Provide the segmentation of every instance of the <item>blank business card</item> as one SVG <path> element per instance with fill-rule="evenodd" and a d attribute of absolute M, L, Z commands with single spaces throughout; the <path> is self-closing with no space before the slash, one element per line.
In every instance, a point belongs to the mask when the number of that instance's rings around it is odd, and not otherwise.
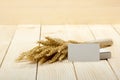
<path fill-rule="evenodd" d="M 68 60 L 71 61 L 96 61 L 100 60 L 100 54 L 99 56 L 100 50 L 99 52 L 100 49 L 99 44 L 68 44 Z"/>

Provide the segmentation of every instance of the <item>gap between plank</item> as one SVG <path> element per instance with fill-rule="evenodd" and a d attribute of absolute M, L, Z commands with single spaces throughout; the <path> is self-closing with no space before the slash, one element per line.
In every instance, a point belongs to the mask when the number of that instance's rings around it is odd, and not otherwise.
<path fill-rule="evenodd" d="M 120 37 L 120 32 L 115 29 L 117 28 L 113 27 L 113 24 L 112 27 L 112 28 L 115 30 L 116 34 L 117 32 Z"/>
<path fill-rule="evenodd" d="M 115 75 L 117 79 L 118 80 L 119 80 L 119 79 L 116 73 L 112 67 L 109 61 L 110 60 L 107 60 L 108 64 L 108 66 L 109 64 L 111 68 Z M 116 34 L 117 32 L 119 36 L 120 34 L 115 28 L 114 28 L 112 24 L 111 25 L 113 29 L 114 30 L 115 30 Z"/>
<path fill-rule="evenodd" d="M 75 78 L 77 77 L 76 76 L 74 72 L 75 72 L 74 69 L 72 62 L 70 66 L 71 66 L 71 68 L 72 72 L 73 70 L 74 80 L 79 80 Z M 40 33 L 41 37 L 42 39 L 42 34 L 44 26 L 42 24 L 41 27 L 41 35 Z M 41 67 L 40 68 L 38 64 L 38 68 L 37 80 L 39 79 L 39 75 L 38 74 L 39 74 L 39 70 Z M 60 29 L 61 29 L 61 28 L 60 27 Z M 68 67 L 69 67 L 69 66 L 68 65 Z M 63 68 L 63 67 L 62 66 L 62 68 Z M 56 68 L 55 67 L 55 69 L 56 69 Z M 60 73 L 61 73 L 61 72 L 60 71 Z M 63 73 L 62 72 L 62 74 L 63 74 Z M 58 74 L 58 76 L 59 76 L 59 75 Z M 51 76 L 50 75 L 50 77 L 51 77 Z M 65 75 L 65 77 L 66 77 L 66 76 Z M 54 79 L 54 78 L 53 77 L 53 79 Z M 49 79 L 48 78 L 48 80 L 49 80 Z"/>
<path fill-rule="evenodd" d="M 73 66 L 74 73 L 76 78 L 76 80 L 79 80 L 77 74 L 76 69 L 74 63 L 75 62 L 71 62 Z"/>
<path fill-rule="evenodd" d="M 106 61 L 107 65 L 108 64 L 110 68 L 113 72 L 117 80 L 119 80 L 118 76 L 117 75 L 111 65 L 109 61 L 108 60 L 107 58 Z M 88 26 L 89 29 L 95 40 L 96 40 L 96 38 L 90 27 Z M 111 26 L 113 27 L 112 24 Z"/>
<path fill-rule="evenodd" d="M 118 76 L 117 75 L 111 65 L 109 61 L 110 60 L 106 60 L 108 65 L 109 65 L 115 76 L 117 80 L 119 80 Z"/>
<path fill-rule="evenodd" d="M 75 65 L 74 65 L 74 62 L 71 63 L 73 64 L 73 70 L 74 70 L 75 76 L 76 77 L 76 80 L 78 80 L 77 72 L 76 72 Z M 95 39 L 95 36 L 92 34 L 93 38 Z M 88 24 L 86 24 L 87 26 Z M 88 28 L 89 28 L 89 27 Z M 90 30 L 90 29 L 89 29 Z M 90 32 L 91 32 L 91 31 Z"/>
<path fill-rule="evenodd" d="M 3 58 L 1 62 L 0 67 L 0 69 L 2 65 L 6 56 L 10 46 L 12 42 L 15 35 L 16 31 L 17 28 L 16 28 L 13 34 L 9 43 L 8 42 L 8 46 L 3 57 Z"/>
<path fill-rule="evenodd" d="M 75 74 L 76 80 L 78 80 L 77 72 L 76 71 L 75 67 L 74 62 L 72 62 L 73 68 Z"/>
<path fill-rule="evenodd" d="M 93 39 L 97 40 L 96 39 L 96 38 L 89 26 L 88 27 L 88 28 L 93 37 Z"/>
<path fill-rule="evenodd" d="M 38 72 L 38 63 L 37 61 L 36 69 L 36 73 L 35 80 L 37 80 Z M 41 35 L 42 25 L 40 25 L 39 30 L 40 31 L 39 34 L 39 40 L 41 40 Z M 40 47 L 40 44 L 39 45 Z"/>

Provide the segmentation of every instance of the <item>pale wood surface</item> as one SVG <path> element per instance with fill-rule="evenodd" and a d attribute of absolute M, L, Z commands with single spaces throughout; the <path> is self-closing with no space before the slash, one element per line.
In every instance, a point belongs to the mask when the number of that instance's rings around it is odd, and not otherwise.
<path fill-rule="evenodd" d="M 114 43 L 112 47 L 108 48 L 108 49 L 112 50 L 112 58 L 119 58 L 120 54 L 118 53 L 120 50 L 120 46 L 119 48 L 120 44 L 120 35 L 113 29 L 111 25 L 90 25 L 91 31 L 92 31 L 95 38 L 98 39 L 104 39 L 108 38 L 112 39 Z"/>
<path fill-rule="evenodd" d="M 65 62 L 50 64 L 49 66 L 49 64 L 41 66 L 38 66 L 38 73 L 37 77 L 38 75 L 38 80 L 76 80 L 76 79 L 72 63 L 67 61 L 63 61 Z M 41 28 L 41 39 L 44 39 L 46 35 L 47 36 L 55 37 L 58 38 L 56 37 L 63 38 L 65 40 L 69 39 L 71 35 L 69 35 L 70 28 L 62 25 L 63 26 L 58 25 L 57 28 L 55 25 L 51 26 L 53 25 L 49 26 L 51 25 L 45 25 L 44 27 L 44 24 Z"/>
<path fill-rule="evenodd" d="M 116 76 L 115 78 L 114 74 L 110 68 L 108 64 L 105 60 L 101 60 L 103 61 L 93 62 L 84 62 L 86 63 L 82 62 L 74 62 L 74 64 L 76 71 L 78 79 L 79 80 L 88 80 L 86 79 L 91 80 L 116 80 Z M 74 36 L 76 37 L 75 40 L 80 41 L 85 41 L 94 40 L 94 38 L 90 31 L 88 27 L 88 25 L 86 26 L 76 26 L 77 27 L 72 29 L 71 28 L 71 32 L 69 32 L 71 36 L 71 40 L 73 37 Z M 101 75 L 99 74 L 103 74 L 104 72 L 104 75 Z M 75 27 L 75 26 L 73 26 L 71 27 Z M 75 29 L 75 31 L 72 30 Z M 74 35 L 72 35 L 73 33 Z"/>
<path fill-rule="evenodd" d="M 109 59 L 109 61 L 111 62 L 111 66 L 115 69 L 114 70 L 120 80 L 120 64 L 119 60 L 120 62 L 120 51 L 115 52 L 119 54 L 118 56 L 119 58 L 117 59 Z M 116 25 L 113 25 L 114 30 L 119 34 L 119 38 L 120 36 L 120 24 Z M 118 41 L 118 45 L 120 45 L 120 38 Z M 120 48 L 117 49 L 120 50 Z"/>
<path fill-rule="evenodd" d="M 31 80 L 116 80 L 120 79 L 120 69 L 119 60 L 120 62 L 119 56 L 120 36 L 120 29 L 119 25 L 41 25 L 41 31 L 40 29 L 40 25 L 18 25 L 15 33 L 16 34 L 12 33 L 13 30 L 14 33 L 14 29 L 9 32 L 11 33 L 11 35 L 5 33 L 9 30 L 9 28 L 4 30 L 0 28 L 1 32 L 0 33 L 3 33 L 4 31 L 5 36 L 1 35 L 0 40 L 4 42 L 4 40 L 8 38 L 9 40 L 7 43 L 11 40 L 13 40 L 12 41 L 9 48 L 4 60 L 2 58 L 3 62 L 2 65 L 0 69 L 0 80 L 28 80 L 26 79 Z M 70 62 L 66 60 L 65 60 L 61 62 L 57 62 L 53 64 L 45 64 L 36 66 L 38 65 L 36 64 L 29 64 L 29 62 L 16 63 L 15 60 L 20 53 L 29 49 L 35 46 L 36 44 L 37 46 L 36 41 L 40 39 L 44 39 L 45 36 L 57 37 L 61 38 L 65 40 L 71 40 L 69 39 L 80 41 L 86 41 L 103 38 L 112 38 L 114 42 L 114 45 L 110 48 L 106 48 L 112 51 L 112 58 L 107 61 L 105 60 L 100 61 L 96 62 Z M 11 39 L 11 37 L 12 34 L 15 34 L 14 35 L 13 39 Z"/>
<path fill-rule="evenodd" d="M 74 73 L 76 75 L 76 79 L 81 80 L 94 80 L 92 79 L 99 80 L 116 80 L 116 78 L 114 74 L 106 61 L 102 61 L 98 62 L 94 62 L 78 63 L 75 62 L 73 66 L 70 62 L 64 63 L 64 62 L 59 65 L 60 63 L 51 64 L 49 68 L 49 66 L 48 64 L 46 69 L 45 67 L 46 65 L 42 67 L 40 65 L 38 68 L 38 80 L 44 79 L 45 80 L 49 80 L 47 79 L 54 80 L 58 80 L 60 78 L 62 80 L 70 79 L 72 80 L 73 76 L 69 76 L 73 74 L 73 69 L 69 69 L 74 67 L 75 67 L 76 74 Z M 85 41 L 94 40 L 94 38 L 89 29 L 87 25 L 80 25 L 82 26 L 78 25 L 78 26 L 73 25 L 69 26 L 71 25 L 60 26 L 60 25 L 56 27 L 56 25 L 51 26 L 47 25 L 48 26 L 44 25 L 46 26 L 42 26 L 42 33 L 41 35 L 42 39 L 46 36 L 57 37 L 61 38 L 65 40 L 71 40 L 69 39 L 80 41 Z M 64 71 L 68 74 L 64 75 L 66 74 L 62 75 L 63 74 L 59 75 L 56 74 L 60 73 L 58 74 L 63 73 L 63 71 Z M 45 74 L 44 75 L 46 74 L 46 76 L 41 76 L 41 75 Z M 67 69 L 64 70 L 64 67 L 65 69 L 66 67 L 67 65 L 67 68 Z M 104 72 L 104 75 L 99 75 L 102 74 L 103 74 Z M 50 72 L 52 73 L 54 74 L 50 74 Z M 92 69 L 90 68 L 95 67 Z M 45 69 L 45 71 L 42 70 Z M 53 71 L 57 70 L 56 71 L 56 72 Z M 66 65 L 66 66 L 63 66 L 65 65 Z M 69 64 L 69 68 L 68 66 Z M 61 68 L 62 66 L 62 70 Z M 55 74 L 55 78 L 54 76 Z M 56 65 L 58 66 L 55 66 Z M 46 73 L 43 73 L 44 72 Z"/>
<path fill-rule="evenodd" d="M 3 60 L 7 50 L 12 39 L 14 35 L 15 29 L 16 31 L 16 26 L 14 25 L 9 26 L 5 25 L 7 26 L 3 25 L 0 25 L 0 67 L 2 63 L 2 59 Z"/>
<path fill-rule="evenodd" d="M 15 60 L 20 54 L 22 52 L 31 48 L 36 45 L 36 41 L 39 40 L 40 29 L 40 25 L 34 25 L 28 28 L 29 27 L 23 27 L 26 25 L 19 25 L 13 39 L 8 51 L 4 61 L 1 67 L 0 74 L 0 80 L 35 80 L 36 76 L 36 64 L 30 64 L 26 62 L 20 63 L 16 63 Z"/>
<path fill-rule="evenodd" d="M 120 72 L 119 66 L 120 68 L 119 60 L 120 62 L 120 56 L 119 51 L 120 53 L 120 46 L 119 48 L 120 44 L 120 37 L 119 33 L 120 31 L 119 30 L 120 26 L 118 25 L 90 25 L 90 28 L 93 34 L 96 39 L 100 39 L 111 38 L 112 39 L 114 43 L 112 47 L 108 48 L 107 49 L 111 50 L 112 54 L 112 58 L 108 60 L 108 64 L 109 62 L 111 67 L 112 68 L 115 73 L 115 75 L 118 76 L 116 77 L 120 79 L 120 74 L 119 70 Z"/>

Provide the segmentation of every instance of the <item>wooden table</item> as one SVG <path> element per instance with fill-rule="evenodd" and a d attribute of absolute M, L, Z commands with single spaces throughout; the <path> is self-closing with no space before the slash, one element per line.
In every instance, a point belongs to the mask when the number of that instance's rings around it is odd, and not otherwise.
<path fill-rule="evenodd" d="M 119 24 L 109 25 L 111 24 L 103 25 L 89 25 L 85 24 L 87 25 L 0 25 L 0 80 L 119 80 L 120 78 L 120 26 Z M 62 62 L 57 62 L 53 64 L 45 64 L 41 65 L 37 64 L 31 64 L 28 62 L 16 63 L 15 60 L 20 54 L 22 52 L 28 50 L 37 45 L 36 42 L 37 41 L 40 39 L 44 39 L 45 36 L 57 37 L 61 38 L 65 40 L 69 40 L 70 39 L 80 41 L 87 41 L 91 40 L 98 39 L 112 38 L 114 42 L 113 46 L 108 48 L 105 48 L 111 50 L 112 54 L 112 58 L 107 60 L 103 60 L 96 62 L 70 62 L 66 60 Z"/>

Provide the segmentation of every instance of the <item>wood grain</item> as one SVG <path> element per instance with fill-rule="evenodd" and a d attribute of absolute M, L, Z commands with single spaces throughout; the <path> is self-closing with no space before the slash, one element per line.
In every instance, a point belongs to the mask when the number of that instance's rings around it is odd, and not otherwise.
<path fill-rule="evenodd" d="M 90 27 L 87 26 L 89 25 L 42 25 L 41 30 L 41 37 L 40 34 L 40 25 L 18 25 L 18 27 L 13 38 L 10 46 L 0 69 L 0 80 L 27 80 L 25 79 L 32 80 L 78 80 L 116 80 L 120 79 L 120 75 L 119 54 L 119 50 L 120 42 L 119 44 L 120 34 L 120 29 L 119 25 L 113 25 L 113 27 L 110 25 L 90 25 Z M 51 64 L 45 64 L 36 66 L 38 65 L 36 64 L 29 64 L 29 62 L 26 62 L 16 63 L 15 60 L 20 54 L 20 53 L 29 49 L 37 45 L 36 42 L 36 41 L 40 39 L 38 38 L 45 39 L 45 36 L 55 37 L 57 38 L 61 38 L 65 40 L 75 40 L 83 42 L 84 41 L 94 40 L 97 39 L 112 38 L 114 42 L 114 45 L 110 48 L 106 48 L 112 51 L 112 58 L 108 60 L 108 63 L 106 60 L 102 60 L 97 62 L 70 62 L 67 60 L 61 61 L 63 62 L 58 62 Z M 10 44 L 11 37 L 13 34 L 15 30 L 15 28 L 8 28 L 0 27 L 0 32 L 7 36 L 2 36 L 4 35 L 0 34 L 0 44 L 3 44 L 8 45 L 9 42 Z M 1 49 L 6 51 L 6 50 L 3 45 L 1 48 Z M 4 53 L 4 52 L 5 51 L 1 52 Z M 38 71 L 35 70 L 39 69 L 38 70 Z M 7 38 L 7 42 L 6 40 Z"/>
<path fill-rule="evenodd" d="M 120 24 L 113 24 L 112 26 L 116 32 L 120 35 Z"/>
<path fill-rule="evenodd" d="M 102 61 L 94 62 L 74 62 L 75 69 L 77 74 L 78 80 L 116 80 L 116 78 L 113 72 L 108 64 L 105 60 L 100 60 Z M 83 41 L 95 40 L 94 39 L 94 37 L 88 27 L 88 25 L 87 25 L 83 27 L 81 26 L 79 26 L 77 27 L 75 33 L 73 30 L 71 33 L 71 34 L 77 35 L 77 34 L 80 36 L 76 36 L 76 40 Z M 71 36 L 72 37 L 74 35 L 71 35 Z M 76 33 L 77 30 L 78 33 Z M 103 74 L 105 75 L 100 75 Z M 91 52 L 90 54 L 92 54 Z"/>
<path fill-rule="evenodd" d="M 38 65 L 38 75 L 37 77 L 39 77 L 36 79 L 41 80 L 76 80 L 73 67 L 72 63 L 67 61 L 68 60 L 66 60 L 62 62 L 58 62 L 51 64 Z M 66 35 L 70 35 L 66 32 L 68 32 L 68 28 L 67 30 L 65 26 L 58 25 L 54 26 L 56 25 L 43 25 L 41 31 L 41 39 L 44 39 L 46 35 L 47 36 L 54 37 L 58 38 L 57 37 L 61 38 L 65 40 L 69 39 L 69 36 Z"/>
<path fill-rule="evenodd" d="M 90 25 L 90 27 L 93 33 L 95 38 L 98 39 L 104 39 L 109 38 L 113 40 L 113 46 L 107 49 L 111 50 L 112 54 L 112 59 L 115 58 L 119 58 L 120 54 L 119 53 L 120 49 L 119 45 L 120 47 L 120 37 L 118 33 L 113 29 L 111 25 Z"/>
<path fill-rule="evenodd" d="M 90 28 L 92 32 L 96 39 L 100 39 L 100 38 L 104 39 L 107 38 L 111 38 L 112 39 L 114 43 L 112 47 L 108 48 L 106 48 L 110 50 L 112 54 L 112 58 L 108 60 L 108 62 L 111 67 L 111 68 L 114 72 L 114 73 L 119 80 L 120 78 L 120 73 L 119 72 L 120 68 L 119 70 L 120 66 L 119 64 L 120 58 L 120 53 L 119 55 L 120 50 L 119 45 L 120 47 L 120 35 L 116 32 L 120 30 L 119 29 L 117 25 L 115 26 L 113 25 L 117 30 L 115 30 L 112 26 L 112 25 L 90 25 Z"/>
<path fill-rule="evenodd" d="M 37 68 L 36 64 L 29 64 L 29 62 L 16 63 L 15 60 L 20 54 L 20 53 L 29 49 L 36 45 L 36 41 L 39 40 L 40 29 L 40 25 L 32 25 L 28 27 L 25 27 L 28 25 L 19 25 L 14 37 L 8 51 L 4 61 L 1 67 L 0 74 L 0 80 L 19 80 L 17 79 L 22 80 L 35 80 L 36 76 L 36 66 Z"/>
<path fill-rule="evenodd" d="M 71 79 L 71 80 L 75 79 L 75 76 L 77 80 L 88 80 L 86 79 L 93 80 L 117 80 L 116 77 L 110 67 L 106 61 L 92 62 L 74 62 L 72 66 L 72 63 L 68 61 L 62 61 L 64 62 L 59 62 L 52 64 L 44 64 L 43 66 L 39 66 L 38 69 L 38 80 L 44 79 L 45 80 L 60 80 L 58 79 L 62 80 Z M 49 36 L 54 37 L 61 38 L 65 40 L 71 40 L 69 39 L 80 41 L 85 41 L 94 40 L 94 38 L 89 29 L 87 25 L 58 25 L 60 26 L 56 25 L 43 25 L 42 28 L 42 35 L 41 33 L 42 37 L 40 38 L 44 39 L 45 36 Z M 65 74 L 62 74 L 63 73 Z M 62 75 L 59 75 L 60 74 Z M 105 75 L 102 75 L 103 74 Z"/>
<path fill-rule="evenodd" d="M 120 65 L 119 65 L 120 63 L 119 62 L 120 61 L 120 58 L 117 59 L 112 59 L 112 60 L 111 59 L 109 60 L 111 62 L 112 67 L 114 68 L 115 72 L 120 80 Z M 115 25 L 113 25 L 114 30 L 116 31 L 119 35 L 120 36 L 120 24 L 115 24 Z M 119 39 L 120 39 L 120 37 L 118 37 L 119 38 L 118 40 L 118 42 L 120 42 L 120 40 Z M 119 51 L 116 52 L 119 53 Z M 120 55 L 117 56 L 120 57 Z M 119 50 L 119 48 L 118 49 Z M 119 43 L 120 44 L 120 43 Z"/>
<path fill-rule="evenodd" d="M 0 67 L 2 64 L 2 62 L 5 56 L 7 50 L 12 39 L 16 29 L 16 26 L 14 25 L 9 26 L 11 25 L 0 25 Z"/>

